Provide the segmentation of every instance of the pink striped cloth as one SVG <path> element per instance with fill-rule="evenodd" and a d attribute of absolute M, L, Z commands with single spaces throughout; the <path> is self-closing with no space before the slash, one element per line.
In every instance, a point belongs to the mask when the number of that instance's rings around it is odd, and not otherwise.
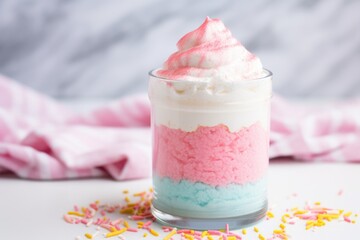
<path fill-rule="evenodd" d="M 146 96 L 136 96 L 125 98 L 85 114 L 77 114 L 70 111 L 51 99 L 16 83 L 0 75 L 0 172 L 11 171 L 20 177 L 34 179 L 56 179 L 103 176 L 108 174 L 118 180 L 146 177 L 151 175 L 151 149 L 149 125 L 150 121 L 150 110 L 148 101 Z"/>
<path fill-rule="evenodd" d="M 124 98 L 84 114 L 75 113 L 49 98 L 4 77 L 0 75 L 0 172 L 10 171 L 23 178 L 38 179 L 58 179 L 88 177 L 96 177 L 108 175 L 118 180 L 131 179 L 151 176 L 150 107 L 146 94 Z M 360 146 L 360 102 L 356 101 L 324 107 L 311 107 L 291 104 L 275 96 L 272 101 L 270 158 L 285 157 L 308 161 L 337 161 L 348 162 L 355 161 L 360 162 L 360 155 L 356 153 Z"/>

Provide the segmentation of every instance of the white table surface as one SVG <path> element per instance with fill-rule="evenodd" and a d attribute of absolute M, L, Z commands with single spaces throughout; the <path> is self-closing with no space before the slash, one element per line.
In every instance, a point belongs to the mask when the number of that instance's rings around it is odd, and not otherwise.
<path fill-rule="evenodd" d="M 68 224 L 64 222 L 62 216 L 76 204 L 86 206 L 91 202 L 99 200 L 103 203 L 120 203 L 124 197 L 122 190 L 129 189 L 132 193 L 148 189 L 151 185 L 151 179 L 119 182 L 108 179 L 92 179 L 57 181 L 30 181 L 2 175 L 0 179 L 0 239 L 9 240 L 38 239 L 60 240 L 73 239 L 79 235 L 83 240 L 86 232 L 94 233 L 96 228 L 92 226 L 88 228 L 83 225 Z M 264 236 L 270 237 L 272 231 L 280 222 L 279 218 L 288 207 L 303 206 L 306 200 L 311 202 L 320 201 L 324 206 L 342 209 L 360 213 L 360 164 L 305 163 L 286 161 L 277 161 L 271 163 L 269 171 L 269 196 L 270 206 L 274 207 L 275 218 L 256 224 Z M 351 224 L 344 222 L 333 221 L 326 226 L 315 231 L 305 231 L 303 222 L 288 226 L 287 230 L 293 240 L 319 240 L 360 239 L 360 216 L 356 224 Z M 157 224 L 153 224 L 154 229 L 158 229 L 161 234 L 158 238 L 149 235 L 145 238 L 141 237 L 144 232 L 124 234 L 125 239 L 161 239 L 165 234 L 159 229 Z M 251 227 L 244 239 L 258 239 Z M 344 191 L 341 197 L 337 194 L 340 190 Z M 104 239 L 100 234 L 96 239 Z M 288 197 L 295 193 L 297 197 Z"/>

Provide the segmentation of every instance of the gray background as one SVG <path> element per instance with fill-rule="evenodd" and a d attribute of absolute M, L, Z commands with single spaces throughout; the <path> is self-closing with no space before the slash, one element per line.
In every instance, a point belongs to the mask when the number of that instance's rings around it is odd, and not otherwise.
<path fill-rule="evenodd" d="M 271 1 L 267 0 L 243 1 L 233 1 L 187 0 L 177 1 L 161 0 L 133 1 L 109 0 L 75 0 L 69 1 L 51 0 L 0 0 L 0 73 L 11 77 L 25 84 L 59 99 L 100 99 L 115 98 L 128 94 L 147 91 L 147 72 L 151 69 L 160 66 L 170 53 L 174 51 L 177 40 L 184 34 L 200 25 L 206 16 L 221 18 L 235 36 L 251 51 L 260 57 L 264 66 L 274 72 L 274 87 L 276 92 L 284 96 L 301 99 L 308 98 L 336 98 L 360 96 L 360 1 L 328 0 Z"/>

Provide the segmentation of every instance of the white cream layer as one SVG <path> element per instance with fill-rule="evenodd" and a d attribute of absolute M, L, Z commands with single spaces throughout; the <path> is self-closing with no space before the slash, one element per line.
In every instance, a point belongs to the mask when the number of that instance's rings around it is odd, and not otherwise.
<path fill-rule="evenodd" d="M 149 94 L 152 104 L 152 112 L 153 120 L 156 125 L 163 125 L 173 129 L 180 129 L 187 132 L 194 131 L 200 126 L 215 126 L 221 124 L 226 125 L 232 133 L 238 131 L 243 127 L 247 127 L 257 122 L 261 123 L 265 129 L 269 129 L 269 125 L 271 86 L 271 79 L 267 78 L 252 80 L 228 82 L 220 82 L 208 81 L 204 82 L 198 81 L 187 81 L 165 80 L 154 77 L 150 77 Z"/>

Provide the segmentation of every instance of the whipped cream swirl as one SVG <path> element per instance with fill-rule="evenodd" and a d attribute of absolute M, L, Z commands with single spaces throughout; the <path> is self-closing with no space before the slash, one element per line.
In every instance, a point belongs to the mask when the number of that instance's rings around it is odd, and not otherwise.
<path fill-rule="evenodd" d="M 188 33 L 179 40 L 177 44 L 178 51 L 171 55 L 164 64 L 162 69 L 158 70 L 156 74 L 160 77 L 177 80 L 213 81 L 228 81 L 230 82 L 239 80 L 256 79 L 264 76 L 264 71 L 260 60 L 253 54 L 248 51 L 238 40 L 234 38 L 230 32 L 219 19 L 212 19 L 207 17 L 203 24 L 198 28 L 193 31 Z"/>

